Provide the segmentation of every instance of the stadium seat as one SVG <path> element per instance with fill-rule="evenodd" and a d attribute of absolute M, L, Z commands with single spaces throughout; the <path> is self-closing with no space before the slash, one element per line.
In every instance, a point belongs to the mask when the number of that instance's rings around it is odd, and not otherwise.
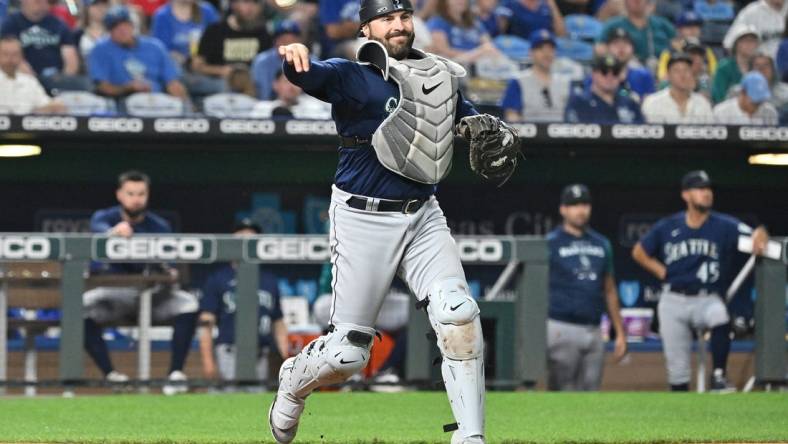
<path fill-rule="evenodd" d="M 478 60 L 474 63 L 476 74 L 482 78 L 494 80 L 507 80 L 516 76 L 519 71 L 519 63 L 512 60 L 506 57 L 502 57 L 490 58 L 486 57 Z"/>
<path fill-rule="evenodd" d="M 220 93 L 208 96 L 203 101 L 203 110 L 206 115 L 219 118 L 245 118 L 249 117 L 252 110 L 259 101 L 245 94 L 231 93 Z"/>
<path fill-rule="evenodd" d="M 508 35 L 502 35 L 495 38 L 493 42 L 500 51 L 509 58 L 518 62 L 524 62 L 528 61 L 530 53 L 530 43 L 526 40 L 519 37 Z"/>
<path fill-rule="evenodd" d="M 126 113 L 133 116 L 142 117 L 177 117 L 185 115 L 186 105 L 182 100 L 176 97 L 162 93 L 136 93 L 131 95 L 124 100 L 124 106 Z"/>
<path fill-rule="evenodd" d="M 560 57 L 566 57 L 579 62 L 589 62 L 593 57 L 593 45 L 586 42 L 564 38 L 557 38 L 557 55 Z"/>
<path fill-rule="evenodd" d="M 601 33 L 603 26 L 601 22 L 592 16 L 583 14 L 573 14 L 565 16 L 565 26 L 570 39 L 574 40 L 595 41 Z"/>
<path fill-rule="evenodd" d="M 65 104 L 69 114 L 77 116 L 106 115 L 116 115 L 116 105 L 114 100 L 99 96 L 89 92 L 81 91 L 64 91 L 56 96 L 59 100 Z"/>

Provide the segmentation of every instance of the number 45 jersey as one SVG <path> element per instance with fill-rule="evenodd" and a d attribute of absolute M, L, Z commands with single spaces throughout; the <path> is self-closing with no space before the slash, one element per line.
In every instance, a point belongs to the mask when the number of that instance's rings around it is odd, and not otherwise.
<path fill-rule="evenodd" d="M 702 292 L 713 293 L 724 296 L 727 287 L 738 272 L 734 267 L 741 262 L 738 250 L 738 239 L 740 235 L 750 236 L 753 229 L 732 216 L 713 212 L 701 227 L 694 229 L 686 225 L 686 212 L 682 212 L 659 220 L 640 241 L 643 248 L 648 255 L 661 261 L 667 269 L 665 282 L 670 285 L 671 291 L 692 295 Z"/>

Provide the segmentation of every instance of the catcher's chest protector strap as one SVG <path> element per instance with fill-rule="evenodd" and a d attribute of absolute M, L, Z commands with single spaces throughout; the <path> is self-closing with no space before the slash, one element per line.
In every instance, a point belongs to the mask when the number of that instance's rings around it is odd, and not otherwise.
<path fill-rule="evenodd" d="M 387 169 L 417 182 L 429 184 L 436 184 L 450 172 L 452 158 L 454 118 L 458 97 L 459 78 L 465 76 L 466 72 L 462 66 L 441 57 L 412 49 L 411 58 L 400 61 L 380 55 L 380 51 L 386 51 L 377 41 L 368 41 L 358 50 L 360 61 L 370 63 L 380 68 L 384 76 L 392 78 L 399 85 L 400 97 L 396 107 L 377 129 L 372 137 L 372 144 L 379 160 Z"/>

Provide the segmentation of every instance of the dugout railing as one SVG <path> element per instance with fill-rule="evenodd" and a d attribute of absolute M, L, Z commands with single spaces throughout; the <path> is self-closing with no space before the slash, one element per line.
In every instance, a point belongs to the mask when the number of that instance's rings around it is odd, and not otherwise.
<path fill-rule="evenodd" d="M 90 261 L 121 262 L 162 262 L 184 264 L 224 262 L 237 262 L 237 303 L 235 332 L 237 352 L 236 383 L 250 383 L 256 380 L 255 368 L 258 324 L 257 309 L 258 266 L 265 263 L 288 264 L 322 264 L 329 260 L 330 252 L 327 237 L 304 235 L 265 235 L 239 238 L 227 235 L 184 234 L 150 236 L 142 235 L 126 238 L 97 235 L 29 233 L 0 233 L 0 264 L 12 262 L 59 262 L 63 265 L 60 278 L 61 310 L 58 375 L 60 383 L 66 386 L 83 382 L 83 296 Z M 492 320 L 495 349 L 494 374 L 489 379 L 510 385 L 532 386 L 543 380 L 546 372 L 545 354 L 548 281 L 548 256 L 546 239 L 534 236 L 458 236 L 456 240 L 463 263 L 467 265 L 522 265 L 514 285 L 516 296 L 514 301 L 480 301 L 482 319 Z M 756 268 L 756 283 L 758 294 L 755 311 L 756 325 L 756 359 L 755 376 L 758 381 L 784 383 L 786 371 L 785 311 L 786 283 L 786 267 L 784 261 L 760 259 Z M 425 315 L 414 308 L 409 323 L 406 377 L 407 381 L 427 381 L 434 375 L 431 360 L 435 342 L 424 339 L 430 328 Z M 7 281 L 0 279 L 0 376 L 0 383 L 7 383 L 6 296 Z M 150 313 L 150 301 L 141 300 L 141 313 Z"/>

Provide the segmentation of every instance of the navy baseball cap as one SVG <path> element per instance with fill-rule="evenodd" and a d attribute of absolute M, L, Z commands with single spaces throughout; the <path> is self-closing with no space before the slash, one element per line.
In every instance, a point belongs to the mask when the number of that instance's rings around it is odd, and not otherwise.
<path fill-rule="evenodd" d="M 616 59 L 613 55 L 608 54 L 606 55 L 599 55 L 595 57 L 592 61 L 591 66 L 593 71 L 600 71 L 604 73 L 610 71 L 617 72 L 623 69 L 623 64 Z"/>
<path fill-rule="evenodd" d="M 262 229 L 260 225 L 255 221 L 251 218 L 245 217 L 236 221 L 233 226 L 233 233 L 241 230 L 248 229 L 255 231 L 258 235 L 262 233 Z"/>
<path fill-rule="evenodd" d="M 301 31 L 300 27 L 296 21 L 287 19 L 289 20 L 283 20 L 276 24 L 274 28 L 273 37 L 275 38 L 283 34 L 291 34 L 300 35 Z"/>
<path fill-rule="evenodd" d="M 667 68 L 670 68 L 674 63 L 681 62 L 685 62 L 691 66 L 693 62 L 692 58 L 688 53 L 675 51 L 671 53 L 667 63 Z"/>
<path fill-rule="evenodd" d="M 562 192 L 560 201 L 561 205 L 572 206 L 570 205 L 585 204 L 591 204 L 591 196 L 590 191 L 586 185 L 582 184 L 572 184 L 565 187 Z"/>
<path fill-rule="evenodd" d="M 615 40 L 622 39 L 626 40 L 630 43 L 633 44 L 632 38 L 626 29 L 622 27 L 618 27 L 611 30 L 606 36 L 605 43 L 609 43 Z"/>
<path fill-rule="evenodd" d="M 546 43 L 551 43 L 555 48 L 556 44 L 555 36 L 548 30 L 546 29 L 541 29 L 534 31 L 530 34 L 529 39 L 530 44 L 531 48 L 535 48 L 540 46 Z"/>
<path fill-rule="evenodd" d="M 770 89 L 766 79 L 759 71 L 751 71 L 742 78 L 741 85 L 742 89 L 754 103 L 761 103 L 771 99 L 771 94 Z"/>
<path fill-rule="evenodd" d="M 683 178 L 681 182 L 682 190 L 686 190 L 696 188 L 707 188 L 711 187 L 712 183 L 710 178 L 708 174 L 703 170 L 697 170 L 686 173 Z"/>
<path fill-rule="evenodd" d="M 679 28 L 689 26 L 700 26 L 703 24 L 703 20 L 701 16 L 692 10 L 688 10 L 681 13 L 678 17 L 676 21 L 675 26 Z"/>
<path fill-rule="evenodd" d="M 123 22 L 127 22 L 131 23 L 131 18 L 129 10 L 124 6 L 120 5 L 116 5 L 111 7 L 107 12 L 103 20 L 103 22 L 107 30 L 111 30 L 117 25 Z"/>

